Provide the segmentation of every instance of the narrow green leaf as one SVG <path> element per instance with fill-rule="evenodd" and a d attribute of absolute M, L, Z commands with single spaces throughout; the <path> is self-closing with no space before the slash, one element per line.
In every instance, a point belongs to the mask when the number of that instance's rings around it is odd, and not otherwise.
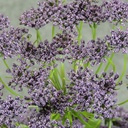
<path fill-rule="evenodd" d="M 127 54 L 124 54 L 124 62 L 123 69 L 122 73 L 119 78 L 117 84 L 122 81 L 122 80 L 126 73 L 127 69 Z"/>
<path fill-rule="evenodd" d="M 85 117 L 88 118 L 89 117 L 93 117 L 95 116 L 91 113 L 85 112 L 87 111 L 83 111 L 79 113 L 81 114 Z"/>
<path fill-rule="evenodd" d="M 8 70 L 9 69 L 10 69 L 5 59 L 3 59 L 4 64 Z"/>
<path fill-rule="evenodd" d="M 71 110 L 73 116 L 79 119 L 82 124 L 86 125 L 87 128 L 91 128 L 91 127 L 82 117 L 79 113 L 73 110 Z"/>
<path fill-rule="evenodd" d="M 96 71 L 95 74 L 98 74 L 103 64 L 102 62 L 101 62 Z"/>
<path fill-rule="evenodd" d="M 116 67 L 112 60 L 110 58 L 106 58 L 110 65 L 111 64 L 113 68 L 114 73 L 116 71 Z M 104 71 L 106 72 L 106 68 Z"/>
<path fill-rule="evenodd" d="M 62 125 L 64 125 L 66 120 L 67 120 L 67 113 L 65 113 L 65 114 L 62 118 Z"/>
<path fill-rule="evenodd" d="M 78 25 L 76 26 L 78 33 L 78 37 L 77 40 L 78 38 L 78 43 L 79 45 L 82 38 L 82 34 L 83 22 L 81 21 L 79 25 L 78 27 Z"/>
<path fill-rule="evenodd" d="M 128 102 L 128 100 L 126 100 L 122 102 L 117 105 L 122 105 Z"/>
<path fill-rule="evenodd" d="M 112 60 L 114 56 L 115 54 L 116 53 L 112 53 L 111 55 L 105 68 L 104 71 L 105 73 L 107 71 L 111 63 L 109 60 L 113 61 Z"/>
<path fill-rule="evenodd" d="M 72 115 L 70 111 L 67 113 L 67 119 L 68 117 L 71 127 L 72 125 L 72 121 L 73 123 L 72 119 Z"/>
<path fill-rule="evenodd" d="M 112 123 L 111 119 L 109 119 L 108 126 L 108 128 L 112 128 Z"/>
<path fill-rule="evenodd" d="M 53 114 L 55 113 L 51 114 L 51 118 L 50 116 L 51 120 L 58 120 L 60 118 L 60 114 L 59 113 L 55 114 Z"/>
<path fill-rule="evenodd" d="M 96 119 L 93 117 L 93 118 L 89 118 L 88 124 L 92 126 L 90 128 L 99 128 L 101 123 L 101 120 L 98 119 Z M 89 128 L 89 127 L 88 128 Z"/>
<path fill-rule="evenodd" d="M 52 39 L 55 35 L 55 26 L 52 26 Z"/>
<path fill-rule="evenodd" d="M 61 85 L 59 79 L 57 71 L 58 72 L 56 69 L 56 68 L 52 70 L 49 77 L 52 83 L 56 89 L 60 90 L 61 89 Z"/>
<path fill-rule="evenodd" d="M 26 125 L 17 123 L 14 125 L 19 127 L 17 128 L 30 128 Z"/>
<path fill-rule="evenodd" d="M 29 128 L 27 125 L 21 124 L 18 126 L 21 128 Z"/>
<path fill-rule="evenodd" d="M 4 125 L 0 125 L 0 128 L 7 128 L 7 126 L 3 124 Z"/>
<path fill-rule="evenodd" d="M 59 75 L 60 73 L 60 78 L 62 82 L 62 88 L 65 94 L 66 90 L 66 83 L 65 72 L 65 68 L 63 63 L 61 63 L 60 70 Z"/>
<path fill-rule="evenodd" d="M 22 98 L 24 97 L 22 96 L 15 92 L 15 91 L 5 84 L 1 77 L 0 76 L 0 81 L 8 91 L 12 94 L 16 96 L 20 96 Z"/>

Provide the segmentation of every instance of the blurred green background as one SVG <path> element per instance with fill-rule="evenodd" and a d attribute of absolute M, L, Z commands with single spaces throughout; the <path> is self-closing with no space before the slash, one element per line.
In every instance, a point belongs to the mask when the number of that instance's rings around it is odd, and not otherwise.
<path fill-rule="evenodd" d="M 21 14 L 26 10 L 30 9 L 32 7 L 36 7 L 39 0 L 0 0 L 0 13 L 4 14 L 9 17 L 10 21 L 11 21 L 11 25 L 16 27 L 19 26 L 19 20 L 18 20 Z M 104 23 L 99 26 L 98 27 L 97 33 L 97 37 L 103 38 L 106 34 L 110 34 L 110 31 L 112 27 L 112 25 L 107 23 Z M 120 102 L 125 100 L 128 99 L 128 89 L 125 87 L 127 87 L 128 79 L 127 81 L 124 77 L 124 85 L 122 86 L 118 92 L 118 100 L 119 104 Z M 123 69 L 123 54 L 122 56 L 119 52 L 114 58 L 114 63 L 115 63 L 117 67 L 116 68 L 118 73 L 121 73 Z M 51 40 L 51 24 L 48 24 L 48 25 L 40 29 L 43 40 L 46 39 Z M 91 31 L 88 25 L 86 23 L 83 27 L 83 39 L 85 39 L 87 41 L 91 39 Z M 7 83 L 8 79 L 4 77 L 6 76 L 5 71 L 6 69 L 3 63 L 2 59 L 0 59 L 0 75 Z M 35 31 L 34 29 L 30 29 L 30 33 L 32 34 L 32 38 L 34 41 L 35 37 Z M 7 60 L 10 66 L 14 61 L 15 63 L 15 58 L 13 61 L 10 59 Z M 124 105 L 126 109 L 127 108 L 128 109 L 128 103 Z M 128 73 L 128 67 L 127 69 L 127 75 Z M 127 63 L 128 61 L 128 56 L 127 58 Z M 6 92 L 5 92 L 6 94 L 8 93 Z M 67 66 L 68 68 L 68 65 Z"/>

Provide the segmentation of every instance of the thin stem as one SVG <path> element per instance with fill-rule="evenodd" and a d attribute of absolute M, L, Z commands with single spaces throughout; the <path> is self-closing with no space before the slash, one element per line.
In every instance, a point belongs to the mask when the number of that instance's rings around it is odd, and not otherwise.
<path fill-rule="evenodd" d="M 52 26 L 52 39 L 55 35 L 55 26 Z"/>
<path fill-rule="evenodd" d="M 84 67 L 85 69 L 90 66 L 90 62 L 86 62 L 88 63 L 84 64 Z"/>
<path fill-rule="evenodd" d="M 94 22 L 93 25 L 90 25 L 92 32 L 92 39 L 95 40 L 96 38 L 96 34 L 97 26 Z"/>
<path fill-rule="evenodd" d="M 122 102 L 117 105 L 122 105 L 126 103 L 128 103 L 128 100 L 126 100 Z"/>
<path fill-rule="evenodd" d="M 42 40 L 39 30 L 37 28 L 36 33 L 36 39 L 37 37 L 36 41 L 38 44 L 41 40 L 42 42 Z"/>
<path fill-rule="evenodd" d="M 127 67 L 127 54 L 124 54 L 124 62 L 123 69 L 122 73 L 119 78 L 117 84 L 122 81 L 123 78 L 126 73 Z"/>
<path fill-rule="evenodd" d="M 10 69 L 5 59 L 3 59 L 4 64 L 8 70 L 9 69 Z"/>
<path fill-rule="evenodd" d="M 12 94 L 16 96 L 20 96 L 22 99 L 22 96 L 17 93 L 12 89 L 5 84 L 1 77 L 0 76 L 0 81 L 8 91 Z"/>
<path fill-rule="evenodd" d="M 103 64 L 102 62 L 101 62 L 96 71 L 95 74 L 98 74 Z"/>
<path fill-rule="evenodd" d="M 80 26 L 76 26 L 78 33 L 78 43 L 79 45 L 82 38 L 82 34 L 83 22 L 81 21 L 79 25 Z"/>
<path fill-rule="evenodd" d="M 105 73 L 108 69 L 111 63 L 110 62 L 109 60 L 104 70 Z M 116 53 L 112 53 L 109 59 L 112 60 L 115 54 Z"/>
<path fill-rule="evenodd" d="M 111 119 L 109 119 L 108 124 L 108 128 L 112 128 L 112 123 Z"/>

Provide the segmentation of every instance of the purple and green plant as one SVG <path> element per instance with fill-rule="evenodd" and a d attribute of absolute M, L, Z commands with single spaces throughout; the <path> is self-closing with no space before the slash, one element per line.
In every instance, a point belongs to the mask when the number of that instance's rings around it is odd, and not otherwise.
<path fill-rule="evenodd" d="M 123 109 L 122 105 L 128 102 L 128 99 L 119 103 L 117 100 L 117 90 L 120 89 L 122 84 L 125 84 L 123 79 L 126 75 L 128 59 L 127 53 L 128 47 L 128 30 L 127 26 L 128 18 L 128 2 L 117 0 L 105 1 L 101 2 L 90 0 L 76 0 L 72 1 L 60 0 L 44 0 L 46 1 L 39 2 L 37 8 L 32 8 L 24 12 L 19 19 L 21 27 L 12 27 L 8 18 L 0 13 L 0 56 L 5 65 L 8 76 L 0 77 L 0 127 L 3 128 L 128 128 L 128 110 Z M 105 23 L 107 22 L 113 25 L 113 27 L 110 34 L 106 35 L 103 39 L 97 37 L 97 29 L 101 23 Z M 124 57 L 124 63 L 121 74 L 117 73 L 116 64 L 113 60 L 115 54 L 120 52 Z M 51 33 L 52 41 L 44 40 L 40 30 L 49 23 L 52 23 Z M 92 33 L 92 38 L 90 41 L 86 42 L 83 38 L 82 30 L 84 29 L 84 24 L 88 24 Z M 35 29 L 36 39 L 33 41 L 29 32 L 29 27 Z M 9 58 L 13 61 L 14 59 L 16 60 L 11 67 L 7 62 Z M 8 91 L 9 95 L 5 99 L 4 94 Z M 9 79 L 7 83 L 3 78 Z M 113 71 L 108 71 L 111 67 Z M 59 29 L 58 33 L 55 29 Z M 107 66 L 103 67 L 104 63 Z"/>

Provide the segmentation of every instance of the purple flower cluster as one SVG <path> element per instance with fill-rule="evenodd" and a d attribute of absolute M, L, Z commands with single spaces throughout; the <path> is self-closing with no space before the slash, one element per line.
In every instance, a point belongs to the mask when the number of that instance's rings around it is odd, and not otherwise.
<path fill-rule="evenodd" d="M 20 50 L 19 43 L 20 45 L 20 41 L 21 43 L 23 39 L 24 41 L 24 36 L 27 32 L 28 34 L 28 30 L 24 28 L 11 28 L 7 31 L 3 31 L 0 35 L 0 54 L 1 52 L 4 56 L 4 58 L 11 57 L 13 57 L 13 55 L 19 54 Z"/>
<path fill-rule="evenodd" d="M 105 60 L 105 56 L 108 56 L 109 55 L 109 51 L 110 51 L 107 44 L 105 40 L 102 40 L 98 38 L 95 42 L 94 40 L 89 41 L 86 45 L 85 41 L 81 41 L 81 43 L 82 44 L 78 45 L 78 42 L 76 42 L 72 45 L 71 46 L 69 50 L 69 53 L 68 58 L 74 60 L 84 60 L 84 63 L 90 62 L 93 65 L 98 64 L 103 61 Z"/>
<path fill-rule="evenodd" d="M 4 28 L 8 28 L 10 24 L 10 22 L 8 18 L 9 17 L 6 17 L 2 14 L 0 14 L 0 31 L 6 29 Z"/>
<path fill-rule="evenodd" d="M 20 24 L 22 24 L 26 26 L 32 27 L 33 28 L 38 29 L 44 26 L 49 23 L 52 19 L 53 16 L 54 18 L 54 14 L 58 11 L 57 6 L 57 1 L 55 0 L 47 0 L 44 2 L 40 2 L 38 3 L 38 7 L 37 9 L 31 8 L 30 10 L 23 13 L 20 18 Z"/>
<path fill-rule="evenodd" d="M 128 111 L 121 107 L 120 107 L 117 109 L 118 117 L 121 119 L 113 122 L 115 126 L 122 128 L 127 128 L 128 126 Z"/>
<path fill-rule="evenodd" d="M 94 74 L 93 73 L 91 70 L 87 69 L 83 70 L 83 68 L 81 67 L 76 71 L 78 72 L 71 71 L 70 76 L 71 80 L 71 84 L 73 85 L 70 89 L 70 95 L 72 95 L 72 100 L 73 98 L 72 104 L 77 104 L 76 108 L 74 109 L 78 110 L 82 110 L 81 111 L 85 110 L 89 112 L 93 113 L 98 116 L 100 116 L 106 118 L 112 118 L 117 116 L 116 111 L 116 107 L 117 109 L 116 103 L 117 99 L 114 97 L 117 95 L 115 90 L 116 88 L 116 80 L 118 79 L 119 75 L 112 72 L 110 72 L 110 74 L 103 73 L 101 78 Z"/>
<path fill-rule="evenodd" d="M 22 118 L 22 114 L 25 114 L 26 112 L 26 110 L 27 106 L 22 102 L 25 102 L 18 97 L 14 98 L 13 98 L 10 96 L 8 96 L 6 100 L 4 100 L 0 99 L 0 126 L 5 125 L 9 127 L 7 128 L 15 128 L 15 123 L 19 122 L 18 121 L 18 117 L 19 119 Z"/>
<path fill-rule="evenodd" d="M 87 4 L 89 4 L 88 2 L 81 0 L 77 0 L 79 1 L 74 1 L 68 4 L 62 5 L 58 7 L 58 10 L 56 14 L 54 19 L 53 20 L 53 25 L 55 25 L 56 27 L 56 25 L 63 30 L 74 32 L 74 31 L 76 27 L 76 25 L 78 25 L 81 20 L 84 20 L 84 17 L 82 13 L 83 9 L 85 8 Z"/>
<path fill-rule="evenodd" d="M 124 31 L 119 30 L 117 31 L 111 31 L 111 36 L 108 36 L 108 34 L 105 38 L 106 41 L 110 49 L 114 51 L 115 52 L 119 52 L 121 50 L 124 52 L 122 53 L 127 53 L 128 43 L 128 29 Z"/>
<path fill-rule="evenodd" d="M 101 22 L 105 22 L 108 18 L 103 11 L 103 10 L 102 6 L 94 5 L 91 2 L 82 0 L 74 1 L 67 4 L 63 4 L 59 1 L 51 0 L 53 1 L 47 0 L 49 1 L 42 2 L 38 4 L 38 8 L 36 9 L 32 8 L 31 10 L 24 12 L 20 18 L 20 23 L 26 26 L 32 27 L 33 28 L 38 29 L 42 27 L 48 23 L 51 22 L 56 26 L 59 26 L 60 29 L 68 31 L 74 32 L 76 25 L 78 25 L 80 21 L 90 22 L 88 23 L 92 24 L 92 22 L 95 22 L 97 24 L 99 24 Z"/>
<path fill-rule="evenodd" d="M 3 29 L 9 27 L 9 23 L 8 18 L 0 14 L 0 30 L 3 30 L 0 34 L 0 52 L 5 58 L 17 56 L 18 64 L 14 63 L 10 69 L 7 69 L 7 73 L 11 75 L 11 78 L 7 85 L 12 89 L 22 92 L 25 88 L 27 92 L 22 98 L 17 97 L 13 98 L 9 95 L 7 99 L 0 98 L 0 127 L 5 126 L 12 128 L 21 127 L 17 125 L 24 124 L 31 128 L 53 128 L 57 127 L 62 128 L 71 128 L 70 124 L 72 121 L 72 128 L 84 128 L 85 126 L 78 120 L 77 113 L 74 117 L 73 112 L 81 112 L 85 111 L 89 113 L 92 113 L 93 117 L 107 120 L 115 118 L 120 118 L 121 120 L 112 121 L 115 126 L 127 128 L 128 112 L 118 107 L 117 102 L 116 86 L 123 84 L 121 82 L 117 84 L 118 74 L 113 72 L 108 73 L 104 72 L 100 76 L 88 68 L 82 67 L 84 64 L 91 63 L 93 66 L 104 61 L 106 56 L 109 56 L 111 52 L 118 52 L 122 50 L 127 53 L 128 43 L 128 30 L 124 31 L 120 30 L 116 31 L 112 31 L 110 36 L 108 35 L 103 39 L 98 38 L 95 40 L 91 40 L 86 43 L 84 40 L 77 41 L 74 33 L 76 30 L 76 26 L 82 21 L 89 24 L 92 27 L 106 21 L 127 22 L 128 16 L 128 4 L 118 0 L 114 0 L 110 2 L 104 2 L 100 5 L 97 4 L 89 0 L 80 0 L 64 3 L 59 0 L 46 0 L 38 3 L 37 9 L 33 8 L 28 11 L 24 12 L 20 19 L 20 24 L 38 29 L 51 22 L 56 26 L 62 29 L 62 33 L 56 34 L 50 43 L 48 40 L 38 41 L 37 47 L 29 38 L 28 29 L 22 28 L 15 28 L 11 27 L 7 30 Z M 66 71 L 63 66 L 59 68 L 58 61 L 62 63 L 68 60 L 78 67 L 74 70 Z M 58 120 L 51 120 L 51 114 L 61 114 Z M 0 84 L 0 96 L 2 96 L 4 86 Z M 89 121 L 89 119 L 85 116 L 82 120 Z M 52 84 L 56 82 L 56 86 Z M 66 77 L 68 73 L 69 78 Z M 57 86 L 62 86 L 58 88 Z"/>
<path fill-rule="evenodd" d="M 107 19 L 111 22 L 115 21 L 117 23 L 127 22 L 128 20 L 128 3 L 118 0 L 113 0 L 109 1 L 106 1 L 103 3 L 104 11 L 109 18 Z"/>
<path fill-rule="evenodd" d="M 32 27 L 33 28 L 38 29 L 51 22 L 56 26 L 59 26 L 60 29 L 68 31 L 74 32 L 76 25 L 78 25 L 80 21 L 88 22 L 91 26 L 92 23 L 98 24 L 101 22 L 106 22 L 107 20 L 111 21 L 122 22 L 127 22 L 128 16 L 128 4 L 124 2 L 118 1 L 120 0 L 116 0 L 109 2 L 103 2 L 101 5 L 95 4 L 92 2 L 81 0 L 71 2 L 67 4 L 63 4 L 62 2 L 54 0 L 48 0 L 44 2 L 40 2 L 38 5 L 38 8 L 34 9 L 33 7 L 31 10 L 24 12 L 20 18 L 20 23 L 26 26 Z"/>
<path fill-rule="evenodd" d="M 102 22 L 106 22 L 107 21 L 109 16 L 105 14 L 107 13 L 104 12 L 103 6 L 95 4 L 96 5 L 90 4 L 89 3 L 86 7 L 84 14 L 85 13 L 84 15 L 85 17 L 84 16 L 85 20 L 84 21 L 89 23 L 89 25 L 90 25 L 94 24 L 92 23 L 99 24 Z"/>
<path fill-rule="evenodd" d="M 13 65 L 12 69 L 7 70 L 8 73 L 12 75 L 12 78 L 8 84 L 14 89 L 15 89 L 15 88 L 18 84 L 19 90 L 20 91 L 22 91 L 23 87 L 25 87 L 29 88 L 29 90 L 33 91 L 34 89 L 39 88 L 43 86 L 47 86 L 45 84 L 45 80 L 47 79 L 49 74 L 49 70 L 48 68 L 44 69 L 43 68 L 42 69 L 43 65 L 39 65 L 41 66 L 37 68 L 32 68 L 32 65 L 27 63 L 28 62 L 21 60 L 23 61 L 20 61 L 21 64 L 20 65 L 14 64 Z"/>

